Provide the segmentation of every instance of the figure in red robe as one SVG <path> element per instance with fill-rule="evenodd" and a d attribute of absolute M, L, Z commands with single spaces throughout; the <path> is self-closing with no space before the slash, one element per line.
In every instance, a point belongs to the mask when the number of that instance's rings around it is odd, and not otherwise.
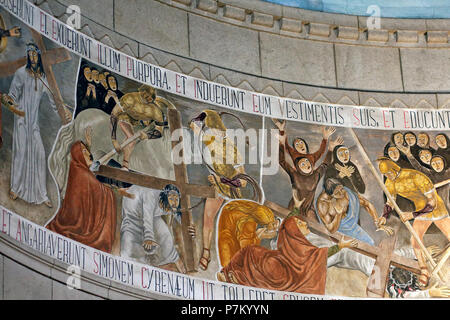
<path fill-rule="evenodd" d="M 311 244 L 305 237 L 300 229 L 303 225 L 297 217 L 293 216 L 284 220 L 279 231 L 279 236 L 277 244 L 277 250 L 270 250 L 261 246 L 253 245 L 245 247 L 235 254 L 229 264 L 221 270 L 221 274 L 226 277 L 225 281 L 242 285 L 275 290 L 301 293 L 308 294 L 325 294 L 325 289 L 327 266 L 327 260 L 329 252 L 329 248 L 318 248 Z"/>
<path fill-rule="evenodd" d="M 92 162 L 92 156 L 88 147 L 80 141 L 76 141 L 71 148 L 71 160 L 68 178 L 66 194 L 61 207 L 57 214 L 46 227 L 51 230 L 76 241 L 105 252 L 110 253 L 112 249 L 115 235 L 116 223 L 116 202 L 113 190 L 109 187 L 97 180 L 96 176 L 89 169 Z"/>

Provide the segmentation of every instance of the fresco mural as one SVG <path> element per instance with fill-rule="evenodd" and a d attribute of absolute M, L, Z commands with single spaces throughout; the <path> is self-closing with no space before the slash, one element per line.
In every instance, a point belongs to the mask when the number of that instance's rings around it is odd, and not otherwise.
<path fill-rule="evenodd" d="M 394 124 L 398 116 L 388 111 L 376 116 L 374 109 L 350 109 L 345 106 L 305 104 L 284 100 L 279 104 L 266 97 L 197 80 L 184 87 L 188 77 L 125 59 L 127 68 L 107 66 L 45 37 L 12 14 L 2 11 L 0 69 L 2 144 L 0 151 L 0 199 L 4 217 L 10 217 L 8 235 L 58 259 L 103 277 L 156 292 L 192 299 L 249 299 L 256 291 L 261 299 L 298 299 L 312 294 L 326 297 L 449 298 L 448 262 L 450 233 L 449 126 L 439 114 L 414 113 L 401 124 L 409 126 L 432 119 L 441 127 L 409 129 Z M 392 129 L 380 127 L 382 121 L 390 123 Z M 253 113 L 243 107 L 250 100 Z M 191 96 L 182 94 L 184 90 L 193 92 Z M 164 281 L 170 284 L 161 290 Z M 159 278 L 160 285 L 151 282 Z"/>

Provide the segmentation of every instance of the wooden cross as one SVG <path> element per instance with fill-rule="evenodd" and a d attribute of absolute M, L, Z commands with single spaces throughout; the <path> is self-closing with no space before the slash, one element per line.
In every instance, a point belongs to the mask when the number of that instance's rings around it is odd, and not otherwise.
<path fill-rule="evenodd" d="M 183 163 L 174 165 L 175 177 L 175 181 L 171 180 L 158 178 L 136 173 L 121 170 L 101 165 L 97 174 L 103 176 L 116 179 L 125 182 L 149 188 L 160 190 L 164 188 L 167 184 L 173 184 L 178 188 L 181 194 L 180 204 L 183 211 L 181 222 L 182 226 L 181 231 L 183 240 L 182 245 L 181 255 L 188 272 L 197 271 L 197 260 L 196 253 L 197 253 L 195 240 L 189 235 L 188 226 L 193 224 L 190 196 L 201 198 L 216 198 L 216 193 L 214 187 L 194 184 L 189 184 L 187 174 L 186 165 Z M 181 117 L 180 112 L 175 109 L 168 109 L 168 115 L 169 125 L 171 136 L 173 131 L 182 128 Z M 182 143 L 181 136 L 179 141 L 172 141 L 172 149 L 179 143 Z"/>
<path fill-rule="evenodd" d="M 71 60 L 71 56 L 65 48 L 59 48 L 47 50 L 44 43 L 42 35 L 30 28 L 33 39 L 40 50 L 42 61 L 48 84 L 52 92 L 55 103 L 60 117 L 63 124 L 67 124 L 64 108 L 64 104 L 53 70 L 53 65 Z M 0 75 L 3 77 L 7 77 L 13 75 L 16 71 L 18 69 L 26 64 L 27 58 L 23 57 L 18 60 L 0 63 Z"/>
<path fill-rule="evenodd" d="M 420 274 L 420 269 L 417 261 L 400 256 L 394 253 L 394 251 L 397 238 L 395 235 L 382 241 L 381 242 L 378 247 L 372 246 L 364 242 L 357 240 L 358 246 L 351 249 L 364 255 L 372 257 L 376 260 L 371 276 L 369 277 L 368 286 L 366 290 L 369 297 L 384 297 L 388 279 L 389 270 L 391 265 L 410 271 L 417 274 Z M 334 242 L 338 242 L 344 235 L 338 232 L 332 234 L 322 225 L 316 221 L 307 217 L 301 217 L 301 219 L 307 222 L 310 229 L 316 234 L 329 239 Z M 285 218 L 291 211 L 271 201 L 266 201 L 265 205 L 273 210 L 280 217 Z"/>

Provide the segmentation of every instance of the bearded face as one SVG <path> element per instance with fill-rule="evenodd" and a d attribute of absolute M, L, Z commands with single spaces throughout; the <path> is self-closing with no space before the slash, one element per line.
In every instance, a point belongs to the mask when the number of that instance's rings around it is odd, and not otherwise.
<path fill-rule="evenodd" d="M 178 195 L 179 194 L 169 194 L 167 198 L 168 198 L 168 202 L 172 210 L 176 210 L 179 207 L 180 199 Z"/>

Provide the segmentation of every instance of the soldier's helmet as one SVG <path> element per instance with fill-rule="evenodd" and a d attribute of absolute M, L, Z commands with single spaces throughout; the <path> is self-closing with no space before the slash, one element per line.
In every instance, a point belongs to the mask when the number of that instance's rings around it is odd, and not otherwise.
<path fill-rule="evenodd" d="M 219 113 L 213 110 L 212 110 L 207 109 L 202 112 L 206 114 L 205 123 L 206 126 L 211 129 L 218 129 L 222 131 L 226 131 L 227 128 L 225 126 Z"/>
<path fill-rule="evenodd" d="M 400 166 L 390 159 L 385 157 L 383 157 L 378 159 L 380 172 L 383 174 L 385 174 L 388 172 L 393 172 L 397 174 L 400 172 L 401 168 Z"/>

